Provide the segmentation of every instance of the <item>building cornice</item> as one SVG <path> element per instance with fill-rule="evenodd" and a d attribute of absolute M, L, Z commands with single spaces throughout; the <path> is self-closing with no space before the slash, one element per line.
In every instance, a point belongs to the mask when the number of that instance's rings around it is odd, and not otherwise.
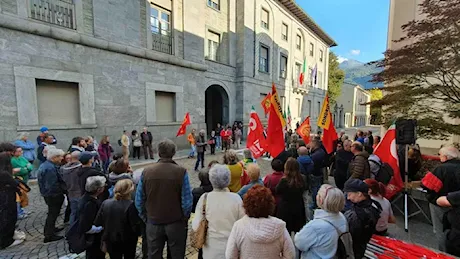
<path fill-rule="evenodd" d="M 317 25 L 311 17 L 294 1 L 296 0 L 278 0 L 278 2 L 279 2 L 284 6 L 293 14 L 303 23 L 310 29 L 322 40 L 330 47 L 334 47 L 338 44 L 318 25 Z"/>

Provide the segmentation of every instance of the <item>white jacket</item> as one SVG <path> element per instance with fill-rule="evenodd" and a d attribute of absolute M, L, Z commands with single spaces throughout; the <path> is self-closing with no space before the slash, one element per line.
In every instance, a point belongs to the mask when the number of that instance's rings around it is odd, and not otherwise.
<path fill-rule="evenodd" d="M 266 258 L 271 259 L 278 259 L 283 258 L 291 259 L 295 257 L 295 249 L 292 240 L 287 231 L 285 222 L 275 217 L 261 218 L 252 218 L 245 216 L 235 223 L 229 238 L 225 255 L 226 255 L 227 259 L 262 259 Z"/>
<path fill-rule="evenodd" d="M 208 232 L 206 242 L 203 248 L 203 259 L 225 259 L 225 251 L 228 239 L 234 223 L 245 215 L 245 212 L 242 206 L 242 200 L 238 194 L 230 192 L 228 188 L 221 190 L 215 190 L 207 194 L 206 217 L 208 221 Z M 197 204 L 195 212 L 195 216 L 192 222 L 192 229 L 197 230 L 202 217 L 202 212 L 203 202 L 205 195 L 202 195 Z"/>

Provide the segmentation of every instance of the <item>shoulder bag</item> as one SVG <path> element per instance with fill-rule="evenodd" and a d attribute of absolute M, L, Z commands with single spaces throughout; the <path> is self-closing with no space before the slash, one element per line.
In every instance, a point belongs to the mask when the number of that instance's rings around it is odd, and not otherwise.
<path fill-rule="evenodd" d="M 208 222 L 206 218 L 206 211 L 207 197 L 208 193 L 204 193 L 204 198 L 202 210 L 202 217 L 197 230 L 195 232 L 192 228 L 191 241 L 192 239 L 191 244 L 193 248 L 199 249 L 203 248 L 204 245 L 206 241 L 208 226 Z"/>

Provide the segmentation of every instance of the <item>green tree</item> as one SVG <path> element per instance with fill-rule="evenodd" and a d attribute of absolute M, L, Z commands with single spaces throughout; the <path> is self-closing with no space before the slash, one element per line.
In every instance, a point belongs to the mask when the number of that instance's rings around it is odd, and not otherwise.
<path fill-rule="evenodd" d="M 454 122 L 460 120 L 460 24 L 458 23 L 460 15 L 460 1 L 430 0 L 424 0 L 420 6 L 422 19 L 411 21 L 402 26 L 406 36 L 394 42 L 405 44 L 400 48 L 386 51 L 384 60 L 376 62 L 383 71 L 373 75 L 373 82 L 383 82 L 385 86 L 384 90 L 385 96 L 380 100 L 373 103 L 383 105 L 384 119 L 385 126 L 389 124 L 398 117 L 418 120 L 418 133 L 420 137 L 428 138 L 443 139 L 452 134 L 460 135 L 460 124 Z"/>
<path fill-rule="evenodd" d="M 383 93 L 381 89 L 375 88 L 370 90 L 369 91 L 371 95 L 371 103 L 370 110 L 371 120 L 371 124 L 373 124 L 378 125 L 382 123 L 382 105 L 374 103 L 372 102 L 374 101 L 378 101 L 382 99 L 383 97 Z"/>
<path fill-rule="evenodd" d="M 331 105 L 331 107 L 336 103 L 336 99 L 340 96 L 341 92 L 341 87 L 344 81 L 345 77 L 345 72 L 339 68 L 339 64 L 337 56 L 332 52 L 330 52 L 329 57 L 329 67 L 328 88 L 328 94 Z"/>

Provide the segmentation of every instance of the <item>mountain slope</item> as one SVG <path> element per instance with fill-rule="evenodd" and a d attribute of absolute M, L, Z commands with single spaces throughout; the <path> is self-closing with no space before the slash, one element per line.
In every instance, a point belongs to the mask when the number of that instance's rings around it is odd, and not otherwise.
<path fill-rule="evenodd" d="M 367 65 L 364 63 L 354 60 L 351 59 L 343 61 L 338 67 L 345 71 L 345 81 L 358 84 L 362 86 L 366 89 L 370 89 L 378 87 L 379 88 L 384 86 L 381 84 L 374 84 L 369 82 L 372 78 L 372 74 L 376 73 L 381 71 L 381 69 L 376 67 L 373 65 Z"/>

